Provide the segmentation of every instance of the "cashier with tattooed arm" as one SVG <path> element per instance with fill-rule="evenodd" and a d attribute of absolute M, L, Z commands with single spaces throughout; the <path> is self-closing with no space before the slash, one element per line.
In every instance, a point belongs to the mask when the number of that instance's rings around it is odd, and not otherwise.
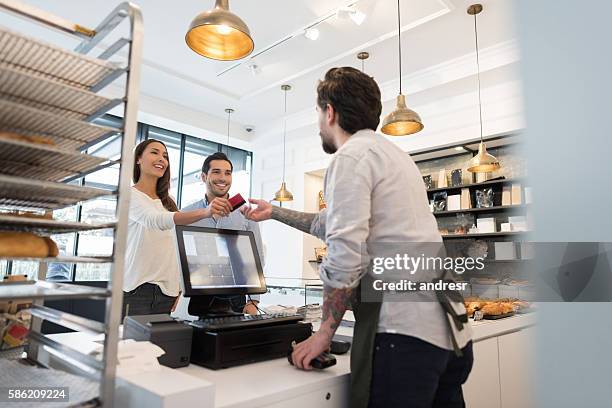
<path fill-rule="evenodd" d="M 450 325 L 442 305 L 437 302 L 413 302 L 359 301 L 360 285 L 368 288 L 372 280 L 361 252 L 362 244 L 386 242 L 442 243 L 436 221 L 428 207 L 427 196 L 419 170 L 409 156 L 390 141 L 375 132 L 379 124 L 382 107 L 379 88 L 374 79 L 351 67 L 332 68 L 318 84 L 316 107 L 323 151 L 334 155 L 325 175 L 324 188 L 327 209 L 317 214 L 310 214 L 277 207 L 263 200 L 250 200 L 251 207 L 241 209 L 247 218 L 257 221 L 273 219 L 325 240 L 329 252 L 320 269 L 320 277 L 324 284 L 323 314 L 320 328 L 313 336 L 295 346 L 292 357 L 296 367 L 309 370 L 311 361 L 329 348 L 331 340 L 348 307 L 352 306 L 356 318 L 351 355 L 351 407 L 465 407 L 461 387 L 470 373 L 473 359 L 470 327 L 466 327 L 459 331 Z M 457 307 L 465 309 L 461 302 Z"/>

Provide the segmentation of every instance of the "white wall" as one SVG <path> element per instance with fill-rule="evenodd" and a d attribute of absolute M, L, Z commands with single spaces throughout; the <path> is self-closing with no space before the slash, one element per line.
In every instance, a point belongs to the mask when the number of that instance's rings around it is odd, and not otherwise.
<path fill-rule="evenodd" d="M 423 118 L 425 130 L 416 135 L 393 139 L 401 149 L 408 152 L 473 139 L 479 136 L 477 97 L 476 91 L 449 96 L 421 106 L 412 106 Z M 307 183 L 315 183 L 306 173 L 326 168 L 331 157 L 322 151 L 314 107 L 307 111 L 293 115 L 287 119 L 287 161 L 286 178 L 287 186 L 294 196 L 294 201 L 284 205 L 288 208 L 303 211 L 309 209 L 317 189 Z M 303 237 L 303 233 L 285 226 L 275 221 L 265 221 L 262 226 L 262 236 L 267 248 L 265 276 L 300 278 L 312 277 L 312 268 L 304 261 L 313 258 L 312 248 L 317 242 Z M 490 135 L 516 131 L 524 127 L 520 81 L 509 81 L 483 89 L 484 135 Z M 270 200 L 280 185 L 282 176 L 282 121 L 271 125 L 268 133 L 258 135 L 253 141 L 254 162 L 253 175 L 253 195 Z M 394 100 L 390 99 L 383 104 L 383 116 L 393 108 Z"/>

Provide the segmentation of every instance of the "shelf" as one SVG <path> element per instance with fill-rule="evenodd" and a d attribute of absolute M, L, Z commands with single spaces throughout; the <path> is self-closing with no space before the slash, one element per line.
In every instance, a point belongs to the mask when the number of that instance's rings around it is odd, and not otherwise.
<path fill-rule="evenodd" d="M 42 235 L 48 235 L 68 233 L 111 228 L 115 228 L 115 223 L 110 223 L 94 225 L 85 223 L 61 221 L 57 220 L 37 218 L 31 218 L 0 213 L 0 230 L 9 231 L 17 231 L 30 232 Z"/>
<path fill-rule="evenodd" d="M 521 183 L 523 179 L 514 178 L 512 179 L 504 179 L 494 180 L 477 183 L 466 184 L 452 187 L 451 186 L 447 187 L 431 189 L 427 190 L 428 194 L 437 192 L 441 192 L 451 190 L 460 190 L 464 188 L 473 188 L 484 187 L 493 185 L 506 184 L 517 183 Z"/>
<path fill-rule="evenodd" d="M 48 321 L 76 331 L 81 331 L 96 334 L 105 333 L 104 324 L 100 322 L 82 317 L 41 305 L 31 305 L 33 306 L 29 309 L 32 315 Z"/>
<path fill-rule="evenodd" d="M 511 232 L 503 232 L 485 233 L 463 234 L 454 234 L 442 235 L 442 239 L 472 239 L 483 238 L 496 237 L 519 236 L 517 237 L 526 236 L 529 232 L 517 231 Z"/>
<path fill-rule="evenodd" d="M 25 71 L 29 73 L 56 80 L 67 84 L 85 89 L 93 89 L 117 77 L 126 70 L 113 63 L 101 60 L 51 45 L 13 32 L 5 28 L 0 28 L 0 48 L 2 52 L 0 56 L 0 62 Z"/>
<path fill-rule="evenodd" d="M 100 263 L 113 263 L 113 258 L 109 256 L 64 256 L 60 255 L 56 257 L 39 258 L 29 257 L 0 257 L 0 260 L 15 261 L 41 262 L 48 263 L 65 263 L 72 264 L 83 263 L 87 264 Z"/>
<path fill-rule="evenodd" d="M 461 213 L 483 213 L 506 212 L 511 212 L 516 211 L 525 210 L 529 207 L 526 205 L 511 205 L 509 206 L 497 206 L 485 208 L 476 208 L 446 211 L 433 212 L 434 216 L 438 216 L 451 215 Z"/>
<path fill-rule="evenodd" d="M 77 120 L 86 120 L 91 117 L 96 117 L 109 110 L 121 103 L 121 99 L 110 99 L 81 88 L 77 88 L 63 83 L 19 70 L 9 66 L 0 66 L 0 97 L 27 106 Z"/>
<path fill-rule="evenodd" d="M 88 172 L 109 160 L 72 151 L 61 150 L 47 145 L 30 143 L 21 141 L 0 139 L 0 174 L 4 174 L 50 181 L 60 181 L 68 177 Z"/>
<path fill-rule="evenodd" d="M 0 129 L 28 135 L 42 135 L 53 140 L 55 147 L 76 150 L 83 149 L 119 132 L 118 129 L 102 126 L 64 117 L 20 104 L 5 100 L 0 100 Z"/>
<path fill-rule="evenodd" d="M 509 264 L 516 263 L 522 263 L 532 261 L 534 260 L 529 258 L 527 259 L 512 259 L 504 260 L 490 259 L 486 259 L 483 261 L 485 264 L 490 263 L 511 263 Z"/>
<path fill-rule="evenodd" d="M 0 175 L 0 206 L 24 208 L 57 209 L 70 206 L 80 202 L 103 196 L 114 195 L 114 192 L 95 188 L 70 185 L 67 184 L 33 180 L 26 178 Z"/>
<path fill-rule="evenodd" d="M 22 282 L 0 283 L 0 301 L 24 300 L 45 299 L 66 299 L 89 298 L 105 298 L 110 296 L 110 291 L 105 288 L 90 287 L 78 285 L 45 281 L 28 281 Z"/>

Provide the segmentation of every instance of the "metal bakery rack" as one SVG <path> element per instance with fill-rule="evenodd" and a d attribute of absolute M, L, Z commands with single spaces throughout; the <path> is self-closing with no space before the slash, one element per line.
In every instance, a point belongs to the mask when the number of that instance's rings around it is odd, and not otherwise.
<path fill-rule="evenodd" d="M 0 231 L 27 232 L 43 235 L 104 229 L 114 229 L 113 255 L 102 257 L 65 256 L 45 258 L 4 257 L 0 260 L 30 260 L 39 262 L 37 281 L 0 283 L 0 301 L 32 300 L 32 324 L 26 349 L 29 359 L 44 364 L 39 358 L 43 345 L 52 355 L 63 356 L 62 363 L 74 366 L 74 371 L 100 382 L 95 404 L 112 406 L 115 386 L 118 334 L 120 324 L 124 260 L 123 256 L 126 247 L 130 184 L 137 124 L 138 88 L 140 77 L 143 29 L 140 8 L 130 3 L 121 3 L 93 30 L 14 0 L 0 0 L 0 10 L 38 24 L 47 29 L 63 32 L 80 43 L 75 50 L 70 50 L 35 39 L 6 27 L 0 27 L 0 132 L 18 134 L 18 138 L 0 137 L 0 210 L 52 211 L 104 196 L 117 196 L 115 222 L 96 225 L 79 222 L 67 222 L 43 218 L 25 218 L 8 211 L 0 212 Z M 45 281 L 47 262 L 78 263 L 107 263 L 112 266 L 107 288 L 102 288 Z M 40 330 L 43 319 L 74 330 L 104 335 L 104 350 L 101 357 L 97 358 L 67 347 L 42 334 Z M 51 308 L 43 303 L 49 299 L 105 299 L 105 319 L 102 323 Z M 112 191 L 67 183 L 114 165 L 120 165 L 118 188 Z M 121 136 L 121 157 L 115 161 L 86 154 L 89 147 L 117 135 Z M 123 104 L 122 126 L 118 128 L 96 125 L 90 122 Z M 122 91 L 118 98 L 105 97 L 97 93 L 111 83 Z M 111 57 L 123 62 L 110 62 Z M 37 136 L 39 143 L 31 143 Z"/>

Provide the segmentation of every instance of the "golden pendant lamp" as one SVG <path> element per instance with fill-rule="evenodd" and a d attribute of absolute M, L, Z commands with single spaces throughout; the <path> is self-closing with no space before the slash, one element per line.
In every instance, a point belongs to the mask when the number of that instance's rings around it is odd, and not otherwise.
<path fill-rule="evenodd" d="M 185 37 L 186 43 L 192 50 L 198 54 L 211 59 L 226 61 L 241 59 L 249 55 L 254 50 L 254 43 L 247 25 L 236 15 L 229 11 L 229 0 L 216 0 L 215 5 L 213 9 L 201 13 L 194 18 Z"/>
<path fill-rule="evenodd" d="M 402 60 L 401 53 L 401 32 L 400 9 L 400 0 L 397 1 L 398 23 L 399 79 L 399 94 L 396 103 L 396 109 L 385 117 L 383 120 L 381 131 L 385 134 L 391 136 L 403 136 L 413 134 L 422 130 L 424 126 L 420 117 L 417 113 L 406 106 L 405 97 L 402 93 L 402 71 L 401 64 Z"/>
<path fill-rule="evenodd" d="M 292 89 L 290 85 L 282 85 L 281 88 L 284 93 L 284 118 L 283 141 L 283 175 L 281 187 L 275 194 L 274 200 L 281 202 L 293 201 L 293 194 L 287 189 L 285 181 L 285 170 L 286 148 L 286 125 L 287 103 L 287 92 Z"/>
<path fill-rule="evenodd" d="M 474 16 L 475 45 L 476 51 L 478 90 L 479 112 L 480 134 L 481 143 L 480 141 L 477 155 L 472 158 L 469 162 L 467 170 L 470 172 L 479 173 L 493 172 L 501 168 L 499 161 L 492 155 L 487 152 L 485 144 L 483 140 L 482 102 L 481 98 L 480 69 L 479 62 L 479 53 L 477 29 L 477 22 L 476 15 L 483 11 L 483 7 L 481 4 L 473 4 L 468 8 L 467 13 Z"/>

